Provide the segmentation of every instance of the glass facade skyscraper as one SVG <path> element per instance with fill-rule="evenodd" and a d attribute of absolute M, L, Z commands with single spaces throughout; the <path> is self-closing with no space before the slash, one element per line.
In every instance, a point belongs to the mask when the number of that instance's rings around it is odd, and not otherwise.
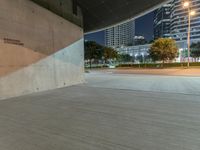
<path fill-rule="evenodd" d="M 172 1 L 171 14 L 171 20 L 170 25 L 171 37 L 177 41 L 187 40 L 188 26 L 188 13 L 187 9 L 184 9 L 183 6 L 183 0 L 174 0 Z M 191 16 L 191 40 L 200 39 L 200 0 L 190 0 L 190 5 L 191 9 L 195 11 L 197 13 L 193 16 Z"/>
<path fill-rule="evenodd" d="M 155 11 L 154 16 L 154 38 L 156 39 L 160 37 L 170 37 L 176 40 L 177 41 L 187 41 L 188 25 L 188 10 L 183 8 L 183 4 L 184 0 L 172 0 L 171 2 L 163 6 Z M 197 13 L 193 16 L 191 16 L 191 41 L 200 41 L 200 0 L 189 0 L 191 9 L 195 11 Z"/>
<path fill-rule="evenodd" d="M 170 17 L 171 3 L 164 5 L 158 9 L 154 11 L 154 39 L 156 39 L 162 37 L 170 37 Z"/>

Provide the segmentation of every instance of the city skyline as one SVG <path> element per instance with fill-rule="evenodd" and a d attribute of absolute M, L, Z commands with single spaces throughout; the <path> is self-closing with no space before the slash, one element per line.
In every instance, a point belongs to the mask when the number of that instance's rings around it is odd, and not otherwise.
<path fill-rule="evenodd" d="M 172 1 L 149 13 L 143 16 L 136 19 L 135 22 L 135 35 L 138 36 L 144 36 L 144 37 L 147 41 L 148 42 L 155 39 L 162 37 L 170 37 L 180 43 L 180 42 L 184 43 L 180 45 L 186 45 L 185 42 L 187 39 L 188 26 L 187 23 L 188 23 L 187 10 L 182 7 L 182 5 L 181 1 L 177 0 L 172 0 Z M 195 11 L 197 13 L 195 15 L 191 17 L 191 40 L 195 42 L 196 40 L 197 42 L 200 38 L 200 24 L 199 20 L 200 16 L 199 9 L 200 1 L 192 0 L 190 5 L 191 9 Z M 100 44 L 102 45 L 106 45 L 105 42 L 105 31 L 101 31 L 101 32 L 94 33 L 89 35 L 86 35 L 85 38 L 86 40 L 95 41 Z"/>
<path fill-rule="evenodd" d="M 135 22 L 135 35 L 140 35 L 144 36 L 147 41 L 149 41 L 153 40 L 153 21 L 154 11 L 151 12 L 143 16 L 136 19 Z M 100 44 L 103 45 L 105 45 L 105 30 L 101 31 L 85 35 L 85 40 L 91 41 L 95 41 Z"/>

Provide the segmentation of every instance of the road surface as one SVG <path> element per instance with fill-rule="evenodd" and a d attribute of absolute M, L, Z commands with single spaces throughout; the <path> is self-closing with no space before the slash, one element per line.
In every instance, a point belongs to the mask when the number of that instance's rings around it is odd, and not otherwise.
<path fill-rule="evenodd" d="M 95 72 L 86 75 L 86 82 L 85 84 L 19 97 L 0 101 L 0 149 L 5 150 L 200 150 L 200 89 L 199 82 L 200 78 L 196 77 L 175 77 L 163 76 L 141 75 L 127 75 Z"/>

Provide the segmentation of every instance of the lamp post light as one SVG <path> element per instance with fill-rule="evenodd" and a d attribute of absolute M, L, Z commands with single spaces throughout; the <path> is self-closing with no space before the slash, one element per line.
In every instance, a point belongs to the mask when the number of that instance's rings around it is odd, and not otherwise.
<path fill-rule="evenodd" d="M 194 16 L 195 15 L 195 11 L 191 10 L 190 3 L 189 1 L 185 1 L 183 4 L 183 7 L 186 8 L 187 8 L 188 12 L 188 33 L 187 38 L 188 52 L 188 61 L 187 66 L 189 69 L 190 65 L 190 41 L 191 27 L 191 16 Z"/>

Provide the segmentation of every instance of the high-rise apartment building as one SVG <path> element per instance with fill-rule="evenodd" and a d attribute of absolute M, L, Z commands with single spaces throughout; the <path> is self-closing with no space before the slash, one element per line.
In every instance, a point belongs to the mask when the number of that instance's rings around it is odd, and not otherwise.
<path fill-rule="evenodd" d="M 172 0 L 170 3 L 163 6 L 155 11 L 154 18 L 154 38 L 156 39 L 160 37 L 170 37 L 176 40 L 177 41 L 185 41 L 187 40 L 188 28 L 188 10 L 184 8 L 183 9 L 183 4 L 184 0 Z M 191 16 L 191 40 L 193 41 L 200 40 L 200 0 L 189 0 L 191 9 L 195 11 L 197 13 L 193 16 Z"/>
<path fill-rule="evenodd" d="M 125 23 L 105 30 L 105 45 L 109 47 L 115 47 L 115 48 L 123 46 L 133 45 L 134 41 L 135 29 L 135 21 L 132 21 Z"/>
<path fill-rule="evenodd" d="M 171 37 L 177 41 L 187 40 L 188 26 L 188 13 L 187 9 L 184 9 L 183 6 L 183 0 L 174 0 L 172 1 L 171 14 L 171 21 L 170 23 Z M 195 11 L 197 13 L 193 16 L 191 16 L 191 40 L 200 39 L 200 0 L 190 0 L 190 5 L 191 9 Z"/>
<path fill-rule="evenodd" d="M 169 3 L 164 5 L 158 9 L 154 11 L 154 39 L 156 39 L 162 37 L 170 37 L 170 17 L 171 3 Z"/>

